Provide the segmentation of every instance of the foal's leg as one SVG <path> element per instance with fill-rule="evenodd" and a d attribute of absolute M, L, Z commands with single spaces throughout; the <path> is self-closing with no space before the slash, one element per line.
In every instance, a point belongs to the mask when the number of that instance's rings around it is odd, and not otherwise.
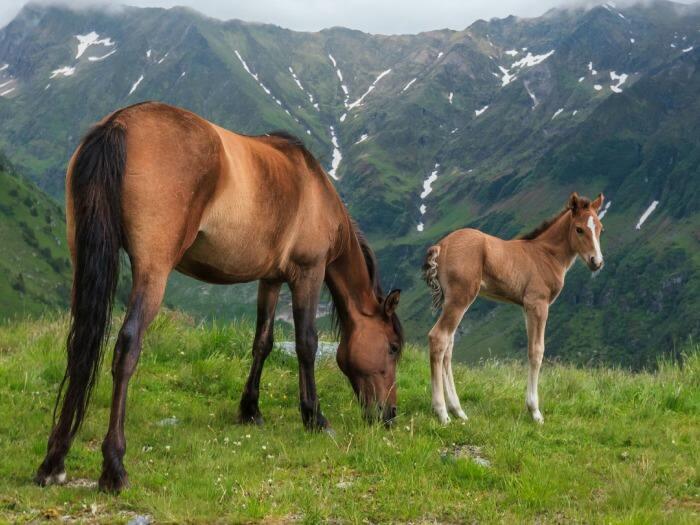
<path fill-rule="evenodd" d="M 544 419 L 539 409 L 538 388 L 538 378 L 544 352 L 544 339 L 545 327 L 548 314 L 548 304 L 543 301 L 525 305 L 528 337 L 528 348 L 529 368 L 526 400 L 526 404 L 535 422 L 542 424 Z"/>
<path fill-rule="evenodd" d="M 256 333 L 253 344 L 253 361 L 241 399 L 239 409 L 239 422 L 244 423 L 263 424 L 263 419 L 258 406 L 260 381 L 264 363 L 272 349 L 273 343 L 274 316 L 280 290 L 281 283 L 260 280 L 258 288 L 258 295 Z"/>
<path fill-rule="evenodd" d="M 454 334 L 468 306 L 472 303 L 478 292 L 478 286 L 446 290 L 446 300 L 442 307 L 441 315 L 429 334 L 432 387 L 432 406 L 442 424 L 450 422 L 445 401 L 446 388 L 450 388 L 448 395 L 450 402 L 450 407 L 457 416 L 461 417 L 456 410 L 459 406 L 459 401 L 454 389 L 451 368 L 445 368 L 445 362 L 448 350 L 451 360 L 451 346 L 454 340 Z"/>
<path fill-rule="evenodd" d="M 117 492 L 128 485 L 128 477 L 123 465 L 123 459 L 126 449 L 124 429 L 128 383 L 136 367 L 140 354 L 143 334 L 155 316 L 161 304 L 167 280 L 168 271 L 159 271 L 142 272 L 135 269 L 133 286 L 125 319 L 118 336 L 112 363 L 113 389 L 109 428 L 102 445 L 103 459 L 102 473 L 99 480 L 99 488 L 104 491 Z"/>
<path fill-rule="evenodd" d="M 296 353 L 298 358 L 299 366 L 300 408 L 303 422 L 307 429 L 314 430 L 320 430 L 329 428 L 329 424 L 321 412 L 316 390 L 315 375 L 314 367 L 318 341 L 315 320 L 321 287 L 323 282 L 324 268 L 313 268 L 302 272 L 300 276 L 290 283 L 292 293 L 293 313 L 295 328 Z"/>
<path fill-rule="evenodd" d="M 456 389 L 453 376 L 453 372 L 451 363 L 454 344 L 454 333 L 453 333 L 444 356 L 443 366 L 444 376 L 444 384 L 447 407 L 450 412 L 456 417 L 463 420 L 467 420 L 468 418 L 461 406 L 459 398 Z"/>

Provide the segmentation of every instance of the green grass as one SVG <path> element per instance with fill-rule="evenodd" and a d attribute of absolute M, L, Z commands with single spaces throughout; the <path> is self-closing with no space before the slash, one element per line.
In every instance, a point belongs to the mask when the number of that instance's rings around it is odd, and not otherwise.
<path fill-rule="evenodd" d="M 580 369 L 546 362 L 540 385 L 546 424 L 534 426 L 524 408 L 525 368 L 522 363 L 489 361 L 477 367 L 456 366 L 456 381 L 469 422 L 440 426 L 430 412 L 429 367 L 424 352 L 410 346 L 399 369 L 399 420 L 392 430 L 364 425 L 349 386 L 332 359 L 320 361 L 317 376 L 322 405 L 336 432 L 335 438 L 303 431 L 297 407 L 297 360 L 274 351 L 263 374 L 261 406 L 267 424 L 262 428 L 234 424 L 236 407 L 249 366 L 252 326 L 242 323 L 200 327 L 178 313 L 160 314 L 147 336 L 140 367 L 131 384 L 128 415 L 126 464 L 132 486 L 119 496 L 103 495 L 85 481 L 98 479 L 101 464 L 100 443 L 106 430 L 110 383 L 106 365 L 88 417 L 66 461 L 70 486 L 38 488 L 30 481 L 44 454 L 54 395 L 63 371 L 63 341 L 67 325 L 64 317 L 0 325 L 0 523 L 69 518 L 86 521 L 123 522 L 138 514 L 149 515 L 158 522 L 278 522 L 297 519 L 306 522 L 466 522 L 697 523 L 700 518 L 700 477 L 697 448 L 700 437 L 700 352 L 697 346 L 687 352 L 683 366 L 662 362 L 655 373 L 636 374 L 612 369 Z M 475 445 L 492 465 L 484 468 L 469 458 L 450 454 L 459 445 Z M 161 427 L 158 421 L 175 416 L 179 424 Z"/>

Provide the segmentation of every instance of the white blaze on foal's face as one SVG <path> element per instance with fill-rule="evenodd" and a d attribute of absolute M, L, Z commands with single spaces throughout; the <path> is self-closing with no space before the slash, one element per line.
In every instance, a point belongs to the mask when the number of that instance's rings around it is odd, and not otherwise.
<path fill-rule="evenodd" d="M 596 223 L 592 214 L 588 216 L 587 226 L 591 233 L 594 250 L 593 261 L 596 267 L 600 267 L 603 262 L 603 258 L 600 246 L 599 238 L 599 234 L 596 230 Z"/>

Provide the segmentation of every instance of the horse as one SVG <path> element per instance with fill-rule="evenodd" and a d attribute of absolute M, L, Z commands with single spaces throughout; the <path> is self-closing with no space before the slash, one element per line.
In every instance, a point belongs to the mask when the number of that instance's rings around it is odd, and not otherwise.
<path fill-rule="evenodd" d="M 144 333 L 160 308 L 169 274 L 174 270 L 205 282 L 225 285 L 259 280 L 252 366 L 239 404 L 240 422 L 263 423 L 258 404 L 262 368 L 272 349 L 274 317 L 281 285 L 286 282 L 291 290 L 296 349 L 299 366 L 299 406 L 304 427 L 311 430 L 331 430 L 322 413 L 316 390 L 314 364 L 317 347 L 316 312 L 323 283 L 327 284 L 335 309 L 340 338 L 336 360 L 342 372 L 347 376 L 368 420 L 383 418 L 388 425 L 396 415 L 396 367 L 403 344 L 403 332 L 396 312 L 401 291 L 382 292 L 374 254 L 352 219 L 321 165 L 297 138 L 283 132 L 251 137 L 229 131 L 183 109 L 152 101 L 115 110 L 87 133 L 69 161 L 66 178 L 67 237 L 74 269 L 66 371 L 58 393 L 46 455 L 34 479 L 41 485 L 65 482 L 64 459 L 83 420 L 95 384 L 109 327 L 122 247 L 130 259 L 133 284 L 112 360 L 113 391 L 108 431 L 102 444 L 103 464 L 98 488 L 115 493 L 127 486 L 128 478 L 123 462 L 126 449 L 124 429 L 128 383 L 137 366 Z M 60 415 L 56 422 L 56 411 L 62 400 Z"/>
<path fill-rule="evenodd" d="M 504 240 L 470 228 L 456 230 L 428 249 L 423 269 L 423 275 L 432 293 L 434 309 L 442 309 L 439 318 L 429 333 L 432 392 L 432 406 L 442 424 L 449 423 L 448 409 L 455 417 L 466 420 L 467 416 L 461 407 L 454 382 L 451 363 L 455 332 L 465 313 L 478 296 L 498 301 L 519 305 L 524 309 L 528 339 L 529 370 L 526 397 L 526 405 L 536 423 L 542 424 L 544 419 L 539 408 L 538 379 L 544 352 L 544 337 L 549 308 L 563 288 L 566 273 L 575 261 L 578 254 L 591 271 L 599 271 L 604 264 L 599 241 L 603 227 L 598 215 L 604 200 L 602 193 L 593 201 L 572 193 L 564 209 L 529 233 L 512 240 Z"/>

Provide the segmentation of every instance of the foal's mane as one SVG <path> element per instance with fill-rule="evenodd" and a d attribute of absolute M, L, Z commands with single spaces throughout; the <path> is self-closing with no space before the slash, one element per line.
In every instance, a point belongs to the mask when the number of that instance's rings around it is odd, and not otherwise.
<path fill-rule="evenodd" d="M 560 218 L 572 208 L 567 206 L 555 215 L 545 220 L 536 227 L 536 228 L 529 232 L 516 237 L 516 239 L 523 240 L 533 240 L 539 237 L 545 232 Z M 581 196 L 579 199 L 579 204 L 581 208 L 587 209 L 590 204 L 590 200 Z"/>

